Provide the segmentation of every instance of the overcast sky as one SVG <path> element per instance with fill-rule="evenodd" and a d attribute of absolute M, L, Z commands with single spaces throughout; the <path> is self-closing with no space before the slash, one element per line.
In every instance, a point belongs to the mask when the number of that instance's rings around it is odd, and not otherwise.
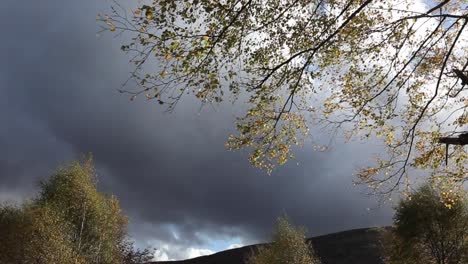
<path fill-rule="evenodd" d="M 140 246 L 152 246 L 160 249 L 158 258 L 180 259 L 222 250 L 235 245 L 243 245 L 268 240 L 275 218 L 284 212 L 288 214 L 296 224 L 306 226 L 311 236 L 355 228 L 391 224 L 392 211 L 390 206 L 377 207 L 376 201 L 352 185 L 352 175 L 358 165 L 364 165 L 378 148 L 370 144 L 343 144 L 339 141 L 326 153 L 313 152 L 311 144 L 298 151 L 297 159 L 268 176 L 249 165 L 246 153 L 225 151 L 224 143 L 229 133 L 234 133 L 234 112 L 239 111 L 239 105 L 224 104 L 215 108 L 206 108 L 200 113 L 198 104 L 189 98 L 182 100 L 174 114 L 165 114 L 159 104 L 138 100 L 130 102 L 127 97 L 115 91 L 125 80 L 131 68 L 126 55 L 119 50 L 123 40 L 108 34 L 97 37 L 96 13 L 106 10 L 110 2 L 102 0 L 52 0 L 30 1 L 4 0 L 0 9 L 0 23 L 3 29 L 0 44 L 0 201 L 10 200 L 19 201 L 35 194 L 37 181 L 46 177 L 59 165 L 77 158 L 83 153 L 93 153 L 99 176 L 99 186 L 103 191 L 116 194 L 130 218 L 130 232 Z"/>

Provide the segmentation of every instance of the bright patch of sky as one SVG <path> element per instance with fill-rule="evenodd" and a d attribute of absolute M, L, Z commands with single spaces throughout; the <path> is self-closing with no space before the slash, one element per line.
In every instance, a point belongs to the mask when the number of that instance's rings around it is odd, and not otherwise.
<path fill-rule="evenodd" d="M 21 195 L 14 191 L 4 189 L 0 188 L 0 204 L 4 203 L 11 204 L 18 204 L 22 203 L 25 199 L 25 197 L 21 196 Z"/>
<path fill-rule="evenodd" d="M 212 254 L 229 249 L 233 249 L 245 246 L 241 238 L 226 238 L 222 239 L 216 238 L 210 238 L 206 237 L 207 244 L 201 245 L 196 245 L 189 247 L 184 246 L 177 243 L 171 244 L 162 241 L 154 240 L 147 244 L 156 249 L 154 256 L 154 261 L 169 261 L 189 259 Z"/>
<path fill-rule="evenodd" d="M 208 249 L 194 248 L 188 248 L 182 252 L 179 251 L 183 257 L 173 257 L 171 253 L 172 250 L 173 252 L 173 248 L 167 245 L 165 245 L 160 249 L 155 252 L 154 256 L 154 260 L 157 261 L 173 261 L 177 260 L 190 259 L 215 253 L 214 251 Z"/>
<path fill-rule="evenodd" d="M 212 250 L 217 252 L 225 250 L 235 248 L 244 246 L 243 245 L 242 240 L 239 238 L 227 238 L 229 239 L 218 240 L 220 239 L 212 240 L 211 240 L 208 248 L 209 248 Z"/>
<path fill-rule="evenodd" d="M 187 253 L 188 259 L 195 258 L 201 256 L 210 255 L 216 252 L 213 251 L 208 249 L 201 249 L 193 248 L 189 248 L 187 251 Z"/>

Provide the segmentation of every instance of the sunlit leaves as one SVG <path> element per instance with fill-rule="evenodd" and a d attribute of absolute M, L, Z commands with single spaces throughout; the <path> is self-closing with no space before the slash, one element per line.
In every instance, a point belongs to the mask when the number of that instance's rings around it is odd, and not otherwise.
<path fill-rule="evenodd" d="M 97 191 L 95 173 L 90 160 L 83 164 L 75 163 L 65 168 L 61 169 L 47 181 L 41 183 L 41 192 L 35 203 L 39 206 L 50 205 L 53 209 L 62 213 L 64 218 L 62 221 L 70 227 L 66 235 L 70 237 L 70 241 L 77 254 L 83 257 L 89 263 L 113 263 L 118 262 L 121 257 L 120 253 L 119 244 L 124 238 L 127 221 L 126 217 L 123 215 L 118 202 L 114 196 L 107 196 Z"/>
<path fill-rule="evenodd" d="M 453 69 L 467 70 L 466 2 L 460 0 L 420 5 L 414 1 L 293 1 L 228 0 L 222 1 L 197 0 L 185 1 L 155 1 L 139 6 L 128 15 L 123 9 L 115 8 L 110 16 L 101 18 L 110 31 L 113 26 L 133 34 L 130 43 L 122 49 L 132 54 L 132 61 L 136 67 L 131 77 L 137 85 L 137 91 L 129 90 L 132 99 L 141 94 L 149 100 L 155 99 L 171 111 L 184 95 L 194 96 L 203 104 L 217 104 L 229 95 L 247 100 L 246 113 L 237 119 L 237 134 L 231 135 L 226 145 L 228 149 L 251 149 L 250 161 L 253 165 L 271 172 L 277 164 L 283 164 L 290 159 L 295 145 L 302 145 L 316 121 L 329 127 L 343 129 L 350 138 L 381 140 L 388 152 L 378 158 L 375 164 L 359 173 L 361 182 L 379 189 L 385 182 L 389 188 L 397 188 L 411 169 L 421 169 L 453 175 L 466 175 L 466 148 L 457 147 L 448 154 L 453 162 L 443 171 L 442 146 L 437 146 L 437 137 L 466 130 L 467 118 L 467 104 L 466 91 L 453 73 Z"/>

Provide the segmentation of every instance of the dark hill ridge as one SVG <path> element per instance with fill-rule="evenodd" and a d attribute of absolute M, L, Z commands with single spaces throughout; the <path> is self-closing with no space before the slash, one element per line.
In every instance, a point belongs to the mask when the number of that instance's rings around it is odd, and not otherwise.
<path fill-rule="evenodd" d="M 357 229 L 320 236 L 309 239 L 312 243 L 317 254 L 320 258 L 322 264 L 383 264 L 381 258 L 380 239 L 382 232 L 387 228 L 366 228 L 364 229 Z M 154 262 L 154 264 L 244 264 L 246 259 L 257 245 L 253 245 L 219 252 L 211 255 L 199 257 L 193 259 L 178 261 Z"/>

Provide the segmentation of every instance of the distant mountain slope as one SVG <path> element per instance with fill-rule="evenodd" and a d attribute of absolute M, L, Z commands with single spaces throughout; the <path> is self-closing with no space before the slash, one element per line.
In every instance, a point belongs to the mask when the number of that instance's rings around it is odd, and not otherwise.
<path fill-rule="evenodd" d="M 322 264 L 383 264 L 381 259 L 380 240 L 380 235 L 385 228 L 366 228 L 346 231 L 332 234 L 315 237 L 310 239 L 318 256 L 321 258 Z M 215 254 L 182 261 L 154 262 L 156 264 L 244 264 L 246 259 L 257 245 L 252 245 L 240 248 L 219 252 Z"/>

